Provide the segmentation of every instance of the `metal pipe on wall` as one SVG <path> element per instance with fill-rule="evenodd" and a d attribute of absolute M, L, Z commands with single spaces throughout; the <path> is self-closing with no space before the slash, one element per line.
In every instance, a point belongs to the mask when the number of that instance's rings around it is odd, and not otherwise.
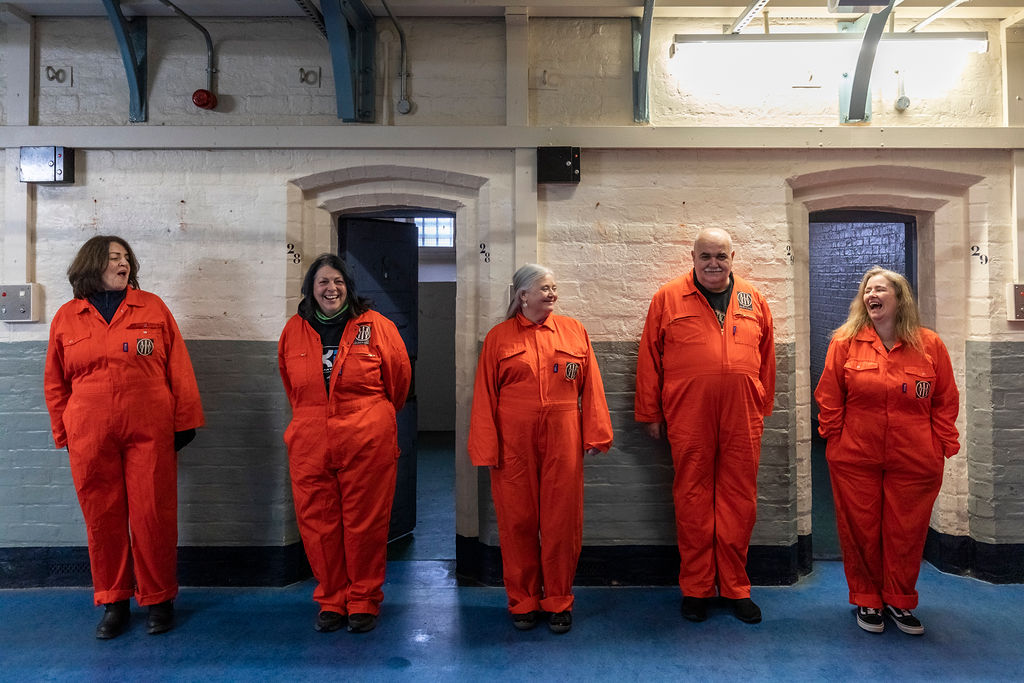
<path fill-rule="evenodd" d="M 217 103 L 213 85 L 213 75 L 216 71 L 214 64 L 214 52 L 212 40 L 208 31 L 200 24 L 169 0 L 160 0 L 161 3 L 168 7 L 196 28 L 203 34 L 207 48 L 208 65 L 207 69 L 208 75 L 206 91 L 198 90 L 193 93 L 193 101 L 199 108 L 210 109 L 215 108 Z"/>
<path fill-rule="evenodd" d="M 400 85 L 400 95 L 397 109 L 400 114 L 410 114 L 412 107 L 411 103 L 407 97 L 407 93 L 406 80 L 408 75 L 407 70 L 407 57 L 406 38 L 401 26 L 395 17 L 387 3 L 386 0 L 381 0 L 382 4 L 394 25 L 399 36 L 400 44 L 401 62 Z"/>

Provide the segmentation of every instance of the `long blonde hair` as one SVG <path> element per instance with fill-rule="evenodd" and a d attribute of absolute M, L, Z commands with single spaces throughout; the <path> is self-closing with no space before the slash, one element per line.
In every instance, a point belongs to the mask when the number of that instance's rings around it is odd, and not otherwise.
<path fill-rule="evenodd" d="M 910 284 L 904 276 L 894 271 L 875 266 L 868 270 L 862 278 L 856 295 L 850 304 L 848 318 L 833 334 L 833 338 L 840 340 L 852 339 L 863 329 L 871 323 L 867 308 L 864 302 L 864 294 L 868 280 L 878 275 L 885 277 L 893 287 L 896 298 L 895 334 L 897 339 L 920 351 L 922 347 L 920 332 L 921 327 L 918 309 Z"/>

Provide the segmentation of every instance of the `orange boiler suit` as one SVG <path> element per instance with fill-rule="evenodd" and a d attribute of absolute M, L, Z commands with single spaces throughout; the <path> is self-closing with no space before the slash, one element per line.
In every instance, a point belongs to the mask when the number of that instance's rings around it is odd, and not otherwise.
<path fill-rule="evenodd" d="M 185 343 L 170 311 L 158 296 L 129 287 L 109 324 L 87 299 L 75 299 L 63 305 L 52 318 L 44 374 L 44 391 L 56 447 L 68 447 L 71 471 L 86 526 L 95 605 L 111 603 L 134 597 L 144 607 L 174 599 L 177 594 L 177 458 L 174 448 L 175 432 L 197 428 L 205 424 L 198 388 Z"/>
<path fill-rule="evenodd" d="M 318 585 L 313 596 L 323 612 L 379 614 L 385 577 L 387 540 L 399 455 L 396 416 L 407 399 L 411 378 L 411 366 L 406 347 L 394 323 L 371 309 L 347 322 L 331 372 L 329 393 L 324 384 L 322 338 L 302 316 L 296 313 L 287 323 L 279 340 L 278 366 L 292 409 L 292 419 L 285 432 L 296 517 L 305 552 Z"/>
<path fill-rule="evenodd" d="M 819 433 L 827 440 L 826 453 L 832 484 L 839 536 L 851 604 L 881 609 L 884 603 L 900 609 L 914 609 L 918 601 L 916 586 L 933 506 L 941 486 L 945 459 L 959 452 L 959 435 L 955 423 L 959 408 L 959 397 L 948 352 L 937 334 L 925 328 L 920 329 L 923 352 L 899 341 L 888 353 L 870 324 L 851 339 L 830 341 L 823 373 L 814 394 L 819 407 Z"/>
<path fill-rule="evenodd" d="M 539 610 L 556 613 L 573 608 L 572 586 L 582 544 L 584 451 L 593 448 L 606 452 L 613 442 L 612 426 L 597 361 L 584 326 L 573 318 L 552 314 L 539 326 L 519 314 L 493 327 L 485 338 L 475 377 L 468 448 L 473 465 L 490 467 L 491 488 L 497 516 L 504 582 L 512 615 Z"/>
<path fill-rule="evenodd" d="M 680 563 L 679 584 L 684 597 L 706 598 L 717 595 L 735 600 L 750 597 L 750 584 L 746 571 L 747 551 L 757 512 L 757 477 L 764 418 L 772 414 L 776 371 L 773 320 L 765 298 L 748 282 L 733 274 L 733 289 L 722 326 L 704 295 L 696 288 L 692 271 L 664 285 L 652 298 L 638 351 L 635 420 L 645 423 L 666 423 L 675 472 L 673 492 Z"/>

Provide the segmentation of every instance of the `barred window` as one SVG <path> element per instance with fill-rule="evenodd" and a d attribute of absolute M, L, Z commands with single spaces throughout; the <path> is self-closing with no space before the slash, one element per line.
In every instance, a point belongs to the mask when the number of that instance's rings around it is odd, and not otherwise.
<path fill-rule="evenodd" d="M 418 228 L 418 247 L 445 247 L 450 248 L 454 247 L 454 217 L 448 216 L 433 216 L 431 217 L 414 217 L 413 220 Z"/>

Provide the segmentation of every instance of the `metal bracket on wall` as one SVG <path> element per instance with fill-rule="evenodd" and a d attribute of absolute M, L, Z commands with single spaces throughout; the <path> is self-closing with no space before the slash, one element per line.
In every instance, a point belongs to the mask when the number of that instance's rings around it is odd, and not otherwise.
<path fill-rule="evenodd" d="M 634 121 L 640 123 L 646 123 L 650 122 L 649 109 L 649 85 L 648 70 L 653 14 L 655 0 L 644 0 L 644 6 L 642 19 L 632 18 L 633 66 L 633 91 Z"/>
<path fill-rule="evenodd" d="M 337 106 L 337 117 L 346 122 L 373 122 L 375 109 L 374 90 L 374 56 L 376 32 L 374 16 L 361 0 L 322 0 L 321 7 L 329 44 L 335 83 Z"/>
<path fill-rule="evenodd" d="M 146 122 L 148 117 L 147 96 L 147 21 L 145 17 L 138 17 L 128 20 L 121 11 L 120 0 L 102 0 L 113 28 L 125 68 L 129 90 L 129 121 L 134 122 Z"/>
<path fill-rule="evenodd" d="M 889 16 L 896 0 L 890 0 L 889 5 L 877 13 L 871 14 L 865 30 L 853 79 L 850 83 L 848 100 L 843 95 L 840 104 L 840 122 L 847 123 L 870 121 L 870 80 L 879 41 L 888 21 Z"/>

